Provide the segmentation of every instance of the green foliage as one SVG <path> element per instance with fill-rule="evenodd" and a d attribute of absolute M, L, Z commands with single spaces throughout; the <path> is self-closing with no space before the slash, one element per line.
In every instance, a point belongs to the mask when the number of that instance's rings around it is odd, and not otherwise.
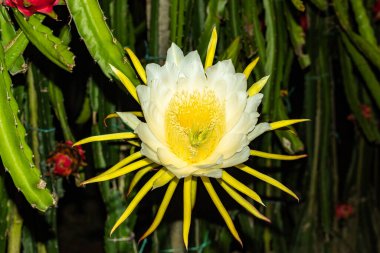
<path fill-rule="evenodd" d="M 31 205 L 39 210 L 44 211 L 53 204 L 53 198 L 46 186 L 45 181 L 41 178 L 41 174 L 38 168 L 36 168 L 33 162 L 33 155 L 31 150 L 25 139 L 25 129 L 18 116 L 18 106 L 12 93 L 11 88 L 11 80 L 8 74 L 7 68 L 5 66 L 3 50 L 1 46 L 0 51 L 0 66 L 1 70 L 0 77 L 0 107 L 2 108 L 0 111 L 0 142 L 1 158 L 5 168 L 10 174 L 16 186 L 25 196 Z"/>
<path fill-rule="evenodd" d="M 42 22 L 46 16 L 38 15 L 34 15 L 26 19 L 19 11 L 14 11 L 14 16 L 25 35 L 45 56 L 58 66 L 68 71 L 72 71 L 73 67 L 75 66 L 74 59 L 74 55 L 70 52 L 68 47 L 62 43 L 61 39 L 53 35 L 53 31 L 48 27 L 43 25 Z"/>
<path fill-rule="evenodd" d="M 121 71 L 137 86 L 138 82 L 132 68 L 128 63 L 122 47 L 118 41 L 111 32 L 105 20 L 106 18 L 103 13 L 97 0 L 88 0 L 84 5 L 82 1 L 68 0 L 66 3 L 81 37 L 85 43 L 95 62 L 97 62 L 102 69 L 105 75 L 110 78 L 113 74 L 113 73 L 109 65 L 113 65 Z"/>

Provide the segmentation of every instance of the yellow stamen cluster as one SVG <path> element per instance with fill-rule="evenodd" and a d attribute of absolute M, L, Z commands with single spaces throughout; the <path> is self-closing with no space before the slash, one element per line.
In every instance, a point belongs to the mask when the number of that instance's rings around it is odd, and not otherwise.
<path fill-rule="evenodd" d="M 190 163 L 195 163 L 203 160 L 209 156 L 219 142 L 224 133 L 225 127 L 225 115 L 224 104 L 220 102 L 213 91 L 208 89 L 198 91 L 191 93 L 183 91 L 178 91 L 173 97 L 169 103 L 168 108 L 166 112 L 165 119 L 166 138 L 172 152 L 177 155 L 181 159 Z"/>

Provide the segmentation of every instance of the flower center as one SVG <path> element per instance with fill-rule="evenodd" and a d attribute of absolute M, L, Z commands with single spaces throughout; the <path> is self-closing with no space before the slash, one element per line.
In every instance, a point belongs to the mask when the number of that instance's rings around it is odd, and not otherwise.
<path fill-rule="evenodd" d="M 224 104 L 220 102 L 213 91 L 208 89 L 190 92 L 184 91 L 179 91 L 174 95 L 169 103 L 165 118 L 165 125 L 167 142 L 172 152 L 177 155 L 181 159 L 190 163 L 195 163 L 204 160 L 212 153 L 222 137 L 225 129 L 225 115 Z"/>

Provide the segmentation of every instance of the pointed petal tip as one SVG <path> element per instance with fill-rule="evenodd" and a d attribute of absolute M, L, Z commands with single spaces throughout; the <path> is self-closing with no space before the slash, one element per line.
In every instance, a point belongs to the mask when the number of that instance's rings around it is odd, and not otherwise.
<path fill-rule="evenodd" d="M 243 248 L 243 243 L 241 239 L 239 238 L 237 239 L 236 237 L 237 242 L 238 241 L 242 248 Z"/>
<path fill-rule="evenodd" d="M 184 240 L 184 244 L 185 246 L 187 252 L 188 250 L 188 242 L 187 241 L 185 242 Z"/>
<path fill-rule="evenodd" d="M 119 225 L 115 224 L 112 228 L 110 232 L 110 236 L 112 236 L 112 235 L 116 229 L 117 229 Z"/>
<path fill-rule="evenodd" d="M 146 238 L 149 234 L 144 233 L 139 239 L 137 244 L 139 245 L 142 241 L 146 239 Z"/>
<path fill-rule="evenodd" d="M 82 182 L 81 181 L 80 186 L 83 187 L 88 184 L 92 182 L 90 180 L 86 180 Z"/>
<path fill-rule="evenodd" d="M 217 30 L 215 24 L 213 27 L 212 34 L 213 36 L 217 36 Z"/>

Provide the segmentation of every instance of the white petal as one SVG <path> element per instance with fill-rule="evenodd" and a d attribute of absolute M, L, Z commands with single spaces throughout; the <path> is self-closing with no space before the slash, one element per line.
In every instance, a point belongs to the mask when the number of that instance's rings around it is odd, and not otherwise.
<path fill-rule="evenodd" d="M 141 151 L 140 149 L 141 154 L 148 158 L 154 162 L 158 164 L 160 164 L 160 160 L 158 159 L 157 152 L 153 150 L 147 145 L 145 143 L 141 143 Z"/>
<path fill-rule="evenodd" d="M 195 176 L 203 176 L 215 178 L 221 178 L 223 170 L 219 168 L 214 168 L 216 169 L 212 169 L 198 170 L 192 174 Z"/>
<path fill-rule="evenodd" d="M 191 80 L 198 79 L 200 78 L 204 80 L 206 79 L 204 72 L 202 63 L 199 55 L 197 51 L 192 51 L 184 57 L 184 58 L 180 65 L 180 72 L 187 78 Z"/>
<path fill-rule="evenodd" d="M 227 102 L 226 100 L 226 132 L 230 131 L 230 129 L 236 125 L 242 114 L 246 106 L 247 98 L 247 96 L 245 92 L 239 92 L 234 94 L 233 94 Z"/>
<path fill-rule="evenodd" d="M 145 106 L 144 115 L 145 119 L 148 126 L 151 131 L 158 140 L 162 143 L 166 143 L 165 124 L 164 119 L 165 121 L 165 114 L 159 106 L 159 101 L 152 101 L 146 108 Z"/>
<path fill-rule="evenodd" d="M 149 86 L 152 81 L 155 80 L 159 79 L 160 71 L 161 66 L 155 63 L 150 63 L 146 65 L 147 84 Z"/>
<path fill-rule="evenodd" d="M 177 81 L 178 81 L 180 75 L 180 71 L 179 67 L 172 63 L 165 63 L 165 65 L 161 67 L 160 72 L 159 81 L 158 83 L 159 87 L 165 87 L 170 90 L 175 90 L 177 85 Z"/>
<path fill-rule="evenodd" d="M 266 122 L 262 123 L 261 123 L 257 125 L 256 125 L 252 132 L 251 131 L 248 135 L 248 138 L 250 142 L 260 135 L 267 131 L 271 129 L 270 124 Z"/>
<path fill-rule="evenodd" d="M 219 79 L 225 75 L 228 74 L 235 74 L 235 69 L 233 65 L 231 60 L 230 59 L 228 60 L 220 61 L 218 62 L 214 65 L 209 67 L 206 71 L 207 79 L 211 81 Z"/>
<path fill-rule="evenodd" d="M 129 112 L 116 112 L 117 114 L 123 122 L 127 125 L 132 129 L 135 130 L 136 128 L 141 122 L 135 115 Z"/>
<path fill-rule="evenodd" d="M 230 132 L 224 136 L 215 149 L 214 153 L 218 153 L 222 154 L 224 159 L 227 159 L 234 155 L 235 153 L 240 152 L 243 148 L 249 144 L 249 142 L 246 134 L 239 134 L 232 132 Z"/>
<path fill-rule="evenodd" d="M 247 104 L 245 110 L 245 112 L 257 112 L 258 107 L 261 103 L 263 96 L 263 94 L 259 93 L 255 95 L 248 98 L 247 100 Z"/>
<path fill-rule="evenodd" d="M 234 84 L 235 84 L 234 88 L 234 92 L 242 91 L 246 92 L 247 90 L 247 80 L 244 74 L 240 73 L 236 73 L 234 76 L 235 80 Z"/>
<path fill-rule="evenodd" d="M 217 152 L 213 152 L 209 157 L 202 161 L 192 165 L 202 169 L 205 168 L 207 168 L 214 167 L 223 163 L 223 155 Z"/>
<path fill-rule="evenodd" d="M 170 48 L 168 49 L 167 54 L 166 63 L 172 63 L 176 65 L 177 66 L 179 66 L 183 60 L 184 56 L 184 55 L 181 49 L 174 43 L 172 43 Z"/>
<path fill-rule="evenodd" d="M 250 153 L 250 148 L 247 146 L 243 148 L 243 150 L 235 154 L 231 157 L 223 162 L 222 168 L 232 167 L 233 166 L 243 163 L 249 159 Z"/>
<path fill-rule="evenodd" d="M 188 163 L 180 159 L 168 149 L 166 148 L 160 148 L 157 150 L 157 154 L 161 164 L 166 166 L 171 165 L 172 165 L 179 169 L 188 166 Z"/>
<path fill-rule="evenodd" d="M 164 146 L 156 137 L 152 132 L 148 125 L 145 123 L 140 123 L 135 130 L 135 132 L 139 137 L 143 143 L 144 143 L 150 148 L 154 151 L 155 151 L 159 150 L 157 149 Z"/>
<path fill-rule="evenodd" d="M 163 165 L 178 178 L 181 178 L 186 177 L 194 173 L 194 172 L 199 169 L 190 165 L 186 162 L 180 159 L 168 149 L 166 148 L 160 148 L 157 150 L 157 154 L 161 164 Z"/>
<path fill-rule="evenodd" d="M 147 106 L 150 100 L 150 88 L 148 86 L 144 85 L 138 85 L 136 88 L 137 93 L 138 95 L 142 110 L 144 111 L 144 107 Z"/>
<path fill-rule="evenodd" d="M 244 112 L 240 118 L 238 122 L 233 128 L 230 132 L 233 132 L 239 134 L 243 134 L 247 135 L 250 131 L 252 131 L 257 121 L 258 113 L 254 114 L 255 113 L 250 113 Z"/>

